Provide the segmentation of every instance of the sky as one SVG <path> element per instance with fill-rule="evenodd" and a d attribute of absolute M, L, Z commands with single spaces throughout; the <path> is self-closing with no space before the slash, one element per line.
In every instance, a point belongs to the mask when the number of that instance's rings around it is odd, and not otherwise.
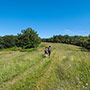
<path fill-rule="evenodd" d="M 41 38 L 46 38 L 54 36 L 52 35 L 57 35 L 62 34 L 60 35 L 65 35 L 67 34 L 71 36 L 76 35 L 88 36 L 90 33 L 90 0 L 0 0 L 0 36 L 9 35 L 18 35 L 16 34 L 21 33 L 21 30 L 28 29 L 26 28 L 30 27 L 38 33 Z"/>

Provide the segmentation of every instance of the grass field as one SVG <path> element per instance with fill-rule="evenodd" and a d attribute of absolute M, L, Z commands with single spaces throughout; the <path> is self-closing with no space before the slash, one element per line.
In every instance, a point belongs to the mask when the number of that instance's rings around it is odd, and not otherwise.
<path fill-rule="evenodd" d="M 43 43 L 36 49 L 29 49 L 25 50 L 12 48 L 13 49 L 8 49 L 0 51 L 0 90 L 90 90 L 90 52 L 89 52 L 83 48 L 77 46 L 64 44 L 54 43 Z M 52 47 L 52 53 L 50 59 L 49 57 L 47 58 L 44 57 L 44 47 L 51 45 Z"/>

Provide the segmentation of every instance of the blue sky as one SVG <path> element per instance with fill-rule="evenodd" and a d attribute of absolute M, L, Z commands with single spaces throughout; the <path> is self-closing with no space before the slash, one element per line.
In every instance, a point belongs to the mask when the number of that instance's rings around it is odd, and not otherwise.
<path fill-rule="evenodd" d="M 21 32 L 21 30 L 26 29 L 29 27 L 30 27 L 36 31 L 39 35 L 41 37 L 50 37 L 54 35 L 60 34 L 63 35 L 67 34 L 72 36 L 73 35 L 79 35 L 88 36 L 90 33 L 90 0 L 0 0 L 0 36 L 7 35 L 12 35 L 10 34 L 16 35 L 16 34 Z"/>

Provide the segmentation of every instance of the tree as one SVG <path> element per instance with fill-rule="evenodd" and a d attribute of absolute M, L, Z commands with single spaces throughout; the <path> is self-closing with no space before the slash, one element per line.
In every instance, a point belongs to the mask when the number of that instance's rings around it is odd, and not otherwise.
<path fill-rule="evenodd" d="M 7 35 L 2 37 L 4 42 L 4 44 L 3 42 L 4 48 L 9 48 L 15 46 L 15 44 L 16 36 L 11 35 Z"/>
<path fill-rule="evenodd" d="M 20 35 L 19 33 L 16 40 L 16 45 L 19 47 L 26 48 L 24 49 L 29 48 L 35 48 L 39 46 L 37 45 L 39 45 L 41 41 L 39 37 L 38 36 L 37 31 L 36 33 L 33 29 L 32 31 L 32 28 L 27 28 L 26 30 L 22 30 Z"/>
<path fill-rule="evenodd" d="M 0 49 L 10 48 L 14 46 L 15 46 L 15 44 L 16 36 L 10 35 L 5 35 L 7 36 L 0 37 Z"/>
<path fill-rule="evenodd" d="M 0 38 L 0 49 L 4 49 L 3 42 L 3 40 L 1 36 Z"/>
<path fill-rule="evenodd" d="M 88 36 L 90 39 L 90 34 Z"/>
<path fill-rule="evenodd" d="M 60 35 L 55 35 L 52 37 L 47 39 L 43 38 L 45 39 L 42 39 L 42 41 L 47 42 L 60 43 L 72 44 L 75 45 L 83 47 L 90 49 L 90 34 L 89 37 L 81 36 L 76 36 L 78 35 L 73 36 L 65 35 L 64 36 Z"/>

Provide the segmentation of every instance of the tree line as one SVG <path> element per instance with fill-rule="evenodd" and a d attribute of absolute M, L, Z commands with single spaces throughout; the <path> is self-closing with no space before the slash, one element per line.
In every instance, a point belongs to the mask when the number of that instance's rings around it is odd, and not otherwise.
<path fill-rule="evenodd" d="M 24 49 L 30 48 L 34 48 L 38 47 L 39 43 L 40 45 L 41 40 L 37 33 L 38 32 L 36 32 L 31 28 L 27 28 L 27 29 L 20 31 L 22 32 L 16 35 L 7 35 L 0 37 L 0 49 L 4 49 L 8 48 L 15 47 L 15 46 L 20 47 Z"/>
<path fill-rule="evenodd" d="M 90 35 L 88 36 L 76 36 L 62 35 L 54 35 L 53 37 L 49 38 L 44 38 L 43 37 L 42 42 L 46 42 L 59 43 L 63 43 L 75 45 L 80 46 L 85 48 L 90 49 Z"/>
<path fill-rule="evenodd" d="M 36 32 L 31 28 L 27 28 L 27 29 L 20 31 L 22 32 L 16 35 L 11 35 L 1 36 L 0 39 L 0 49 L 4 49 L 13 47 L 17 46 L 15 47 L 20 47 L 24 49 L 30 48 L 34 48 L 38 47 L 38 45 L 42 42 L 40 41 L 45 42 L 60 43 L 62 43 L 71 44 L 87 48 L 88 49 L 90 49 L 90 35 L 88 36 L 75 36 L 63 35 L 65 36 L 61 35 L 54 35 L 54 36 L 50 38 L 46 38 L 40 39 L 40 38 L 37 33 L 38 32 Z"/>

